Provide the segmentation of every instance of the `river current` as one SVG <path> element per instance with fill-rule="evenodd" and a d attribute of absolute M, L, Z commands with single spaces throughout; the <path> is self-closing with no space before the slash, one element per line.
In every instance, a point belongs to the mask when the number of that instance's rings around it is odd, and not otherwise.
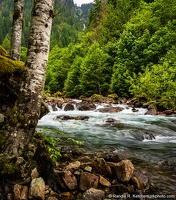
<path fill-rule="evenodd" d="M 125 108 L 121 112 L 111 113 L 103 113 L 98 111 L 96 109 L 110 106 L 106 104 L 97 104 L 95 111 L 80 111 L 75 108 L 73 111 L 64 111 L 64 107 L 55 111 L 50 110 L 50 112 L 38 121 L 37 131 L 40 131 L 51 134 L 57 137 L 64 137 L 60 132 L 66 133 L 67 137 L 82 141 L 87 152 L 108 151 L 117 151 L 123 157 L 124 155 L 134 163 L 135 167 L 140 169 L 158 186 L 160 194 L 176 194 L 176 127 L 176 117 L 155 116 L 145 115 L 148 109 L 137 108 L 134 113 L 132 109 L 126 105 L 111 105 L 115 107 L 117 106 Z M 73 117 L 84 116 L 89 117 L 88 120 L 62 120 L 57 118 L 57 116 L 65 115 Z M 108 119 L 113 119 L 114 123 L 112 120 L 108 121 Z"/>

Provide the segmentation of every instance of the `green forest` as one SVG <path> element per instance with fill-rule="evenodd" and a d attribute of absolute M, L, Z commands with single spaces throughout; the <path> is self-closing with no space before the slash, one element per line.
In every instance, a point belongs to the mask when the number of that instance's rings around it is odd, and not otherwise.
<path fill-rule="evenodd" d="M 146 102 L 151 102 L 156 104 L 161 109 L 176 109 L 176 25 L 176 0 L 95 0 L 93 4 L 85 4 L 80 7 L 76 7 L 72 0 L 62 1 L 56 0 L 55 5 L 51 42 L 51 47 L 48 64 L 45 87 L 45 93 L 55 94 L 60 93 L 67 97 L 76 98 L 81 96 L 88 97 L 94 94 L 99 94 L 105 96 L 112 94 L 116 94 L 120 97 L 141 99 Z M 13 6 L 10 0 L 5 1 L 1 0 L 0 3 L 2 9 L 0 9 L 0 26 L 3 27 L 0 31 L 0 42 L 7 51 L 10 47 L 10 36 L 11 18 Z M 25 0 L 25 14 L 22 44 L 21 60 L 25 61 L 25 54 L 27 50 L 27 43 L 29 35 L 30 20 L 29 16 L 32 2 Z"/>

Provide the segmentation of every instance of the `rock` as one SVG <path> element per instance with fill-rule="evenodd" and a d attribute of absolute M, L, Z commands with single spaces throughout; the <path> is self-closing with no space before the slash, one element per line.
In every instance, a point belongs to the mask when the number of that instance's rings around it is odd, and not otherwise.
<path fill-rule="evenodd" d="M 131 183 L 139 190 L 141 190 L 145 189 L 148 184 L 149 184 L 149 180 L 147 176 L 144 175 L 144 174 L 137 170 L 135 170 L 131 179 Z"/>
<path fill-rule="evenodd" d="M 141 132 L 136 132 L 131 135 L 135 136 L 133 137 L 140 141 L 143 141 L 144 139 L 148 140 L 152 140 L 156 138 L 155 137 L 152 133 L 144 132 L 145 133 Z"/>
<path fill-rule="evenodd" d="M 3 123 L 5 118 L 6 117 L 2 114 L 0 114 L 0 123 Z"/>
<path fill-rule="evenodd" d="M 54 197 L 48 197 L 48 199 L 46 200 L 58 200 L 58 198 Z"/>
<path fill-rule="evenodd" d="M 134 167 L 132 163 L 130 162 L 132 161 L 127 160 L 123 160 L 118 163 L 115 163 L 114 168 L 116 175 L 118 180 L 122 182 L 128 182 L 130 179 L 134 171 Z"/>
<path fill-rule="evenodd" d="M 121 160 L 119 157 L 118 153 L 116 152 L 109 152 L 111 153 L 107 153 L 104 159 L 105 159 L 105 161 L 110 162 L 114 162 L 117 163 L 115 162 L 120 162 Z"/>
<path fill-rule="evenodd" d="M 125 109 L 121 107 L 106 107 L 104 108 L 100 108 L 96 110 L 96 111 L 104 113 L 107 112 L 113 113 L 122 111 L 123 110 Z"/>
<path fill-rule="evenodd" d="M 158 113 L 157 109 L 155 105 L 149 105 L 148 107 L 148 111 L 144 114 L 147 115 L 157 115 Z"/>
<path fill-rule="evenodd" d="M 79 116 L 75 117 L 67 115 L 60 115 L 56 117 L 57 119 L 66 120 L 87 120 L 90 118 L 87 116 Z"/>
<path fill-rule="evenodd" d="M 85 191 L 88 189 L 93 188 L 98 188 L 99 178 L 99 177 L 93 174 L 86 172 L 82 172 L 80 176 L 80 182 L 79 186 L 80 190 Z"/>
<path fill-rule="evenodd" d="M 10 192 L 7 196 L 7 200 L 13 200 L 13 194 L 11 193 Z M 1 196 L 0 194 L 0 198 L 1 200 Z M 2 199 L 3 199 L 3 198 L 2 197 Z"/>
<path fill-rule="evenodd" d="M 39 177 L 39 171 L 38 173 L 37 168 L 34 168 L 31 173 L 31 178 L 34 179 Z"/>
<path fill-rule="evenodd" d="M 128 189 L 125 185 L 121 184 L 114 184 L 116 185 L 112 185 L 110 189 L 112 193 L 117 194 L 119 194 L 128 193 Z"/>
<path fill-rule="evenodd" d="M 88 166 L 87 166 L 83 169 L 88 172 L 92 172 L 92 167 Z"/>
<path fill-rule="evenodd" d="M 106 179 L 102 176 L 100 174 L 100 181 L 99 179 L 100 184 L 106 187 L 110 187 L 111 185 L 111 183 Z"/>
<path fill-rule="evenodd" d="M 84 111 L 91 110 L 95 110 L 96 108 L 95 104 L 86 102 L 87 101 L 84 101 L 76 104 L 78 110 Z"/>
<path fill-rule="evenodd" d="M 106 121 L 108 123 L 120 123 L 120 121 L 113 118 L 107 118 Z"/>
<path fill-rule="evenodd" d="M 21 192 L 21 196 L 20 200 L 28 200 L 28 194 L 29 188 L 27 186 L 23 186 L 23 188 Z"/>
<path fill-rule="evenodd" d="M 111 177 L 112 175 L 111 167 L 108 165 L 107 165 L 106 161 L 102 158 L 96 158 L 98 159 L 94 160 L 92 168 L 93 173 L 96 173 L 101 175 L 105 177 Z"/>
<path fill-rule="evenodd" d="M 30 197 L 36 199 L 34 198 L 44 200 L 45 198 L 45 183 L 43 179 L 44 178 L 38 177 L 40 178 L 36 178 L 32 180 L 30 187 Z"/>
<path fill-rule="evenodd" d="M 83 200 L 104 200 L 105 196 L 105 192 L 104 191 L 93 188 L 91 188 L 87 190 L 83 195 Z"/>
<path fill-rule="evenodd" d="M 74 161 L 76 162 L 69 163 L 69 165 L 67 165 L 65 169 L 71 171 L 71 170 L 75 170 L 79 168 L 81 164 L 79 161 Z"/>
<path fill-rule="evenodd" d="M 64 171 L 63 174 L 63 178 L 65 185 L 70 189 L 68 190 L 73 190 L 77 188 L 77 180 L 75 176 L 69 171 Z"/>
<path fill-rule="evenodd" d="M 23 186 L 18 184 L 15 184 L 14 187 L 14 191 L 13 189 L 14 193 L 14 200 L 20 200 L 21 196 L 21 192 L 23 188 Z"/>
<path fill-rule="evenodd" d="M 64 111 L 67 111 L 74 110 L 74 105 L 70 103 L 67 103 L 64 108 Z"/>

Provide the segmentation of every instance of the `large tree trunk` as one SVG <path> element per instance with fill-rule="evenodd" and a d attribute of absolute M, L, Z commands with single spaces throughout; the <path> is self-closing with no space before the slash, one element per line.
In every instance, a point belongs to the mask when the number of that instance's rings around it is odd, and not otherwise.
<path fill-rule="evenodd" d="M 24 21 L 23 18 L 24 2 L 24 0 L 14 0 L 14 8 L 13 21 L 12 28 L 11 45 L 10 54 L 12 58 L 16 60 L 20 60 L 21 41 L 22 35 L 22 30 Z"/>
<path fill-rule="evenodd" d="M 24 148 L 29 142 L 35 130 L 38 121 L 44 86 L 46 70 L 48 58 L 49 51 L 51 30 L 52 22 L 52 17 L 54 0 L 34 0 L 34 6 L 32 12 L 32 19 L 30 31 L 30 36 L 28 52 L 26 64 L 26 68 L 23 74 L 23 81 L 20 87 L 19 93 L 15 105 L 13 109 L 11 118 L 9 122 L 8 130 L 6 132 L 8 139 L 4 147 L 3 153 L 10 156 L 18 156 Z"/>

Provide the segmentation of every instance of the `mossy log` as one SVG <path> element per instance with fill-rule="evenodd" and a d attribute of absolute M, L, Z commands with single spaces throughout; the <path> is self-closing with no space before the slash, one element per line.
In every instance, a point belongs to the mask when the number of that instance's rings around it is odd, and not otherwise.
<path fill-rule="evenodd" d="M 21 61 L 17 60 L 14 60 L 8 55 L 6 50 L 1 46 L 0 47 L 0 76 L 4 75 L 5 74 L 10 74 L 16 71 L 23 71 L 25 66 L 25 63 Z"/>

